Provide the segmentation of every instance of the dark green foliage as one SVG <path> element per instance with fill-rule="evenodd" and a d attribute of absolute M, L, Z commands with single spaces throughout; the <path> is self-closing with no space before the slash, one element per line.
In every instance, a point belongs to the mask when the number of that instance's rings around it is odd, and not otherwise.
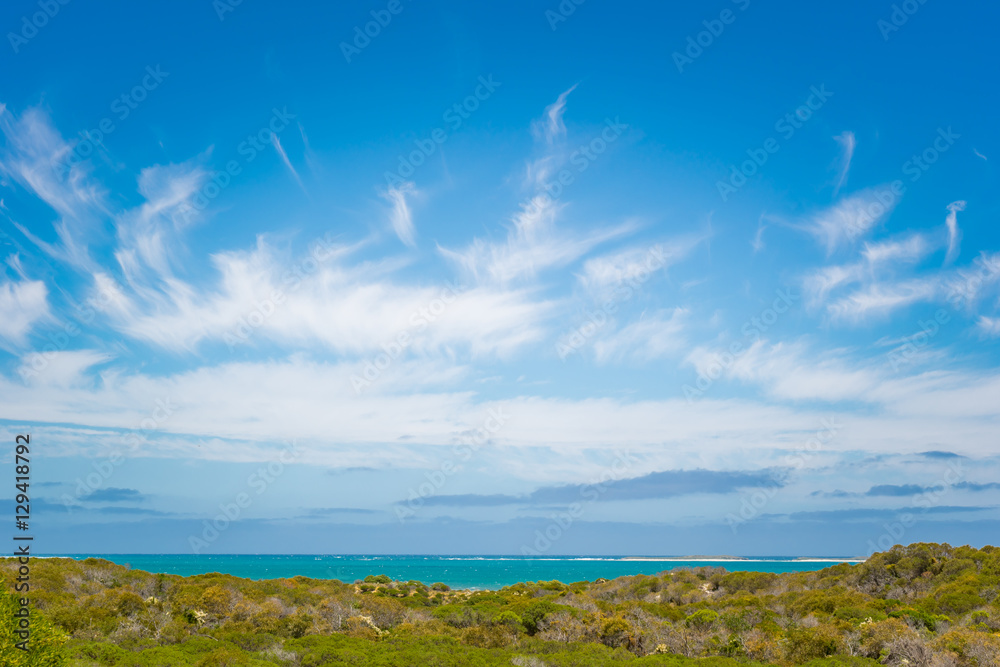
<path fill-rule="evenodd" d="M 546 616 L 553 613 L 559 609 L 553 602 L 543 600 L 531 603 L 522 613 L 522 620 L 526 630 L 530 636 L 538 632 L 540 624 L 544 623 Z"/>

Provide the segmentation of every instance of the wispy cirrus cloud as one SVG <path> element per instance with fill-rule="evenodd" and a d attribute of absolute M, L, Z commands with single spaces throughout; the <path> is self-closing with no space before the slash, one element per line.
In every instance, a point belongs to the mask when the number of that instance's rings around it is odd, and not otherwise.
<path fill-rule="evenodd" d="M 834 319 L 856 323 L 872 317 L 884 317 L 893 311 L 916 303 L 930 301 L 941 292 L 936 280 L 919 278 L 901 282 L 878 284 L 872 284 L 836 300 L 828 305 L 828 311 Z"/>
<path fill-rule="evenodd" d="M 546 108 L 542 117 L 532 123 L 532 132 L 537 140 L 551 145 L 566 134 L 566 128 L 563 118 L 566 109 L 568 96 L 576 89 L 576 84 L 560 94 L 556 100 Z"/>
<path fill-rule="evenodd" d="M 47 242 L 23 224 L 15 220 L 15 226 L 38 247 L 51 257 L 80 269 L 92 269 L 95 265 L 90 255 L 89 244 L 91 237 L 102 233 L 108 213 L 107 192 L 91 175 L 89 163 L 69 160 L 73 146 L 63 138 L 54 126 L 48 113 L 40 107 L 28 108 L 18 118 L 4 106 L 0 104 L 0 128 L 4 141 L 0 154 L 0 174 L 6 175 L 47 205 L 58 215 L 53 224 L 58 241 Z"/>
<path fill-rule="evenodd" d="M 894 196 L 887 185 L 874 188 L 870 188 L 839 199 L 834 205 L 813 214 L 800 224 L 803 229 L 813 235 L 826 250 L 828 255 L 866 235 L 888 217 L 898 202 L 898 197 Z"/>
<path fill-rule="evenodd" d="M 411 210 L 407 201 L 407 196 L 413 196 L 416 192 L 415 185 L 409 181 L 397 187 L 392 187 L 381 194 L 391 205 L 390 219 L 393 230 L 401 242 L 410 247 L 416 247 L 415 239 L 416 231 L 413 223 Z"/>
<path fill-rule="evenodd" d="M 277 133 L 271 133 L 271 140 L 281 160 L 285 167 L 292 176 L 302 191 L 308 195 L 308 192 L 298 172 L 292 164 L 284 148 L 281 143 Z"/>
<path fill-rule="evenodd" d="M 946 219 L 946 225 L 948 233 L 947 252 L 945 260 L 945 265 L 953 263 L 959 254 L 961 237 L 961 231 L 958 226 L 957 213 L 966 209 L 966 201 L 959 200 L 951 203 L 947 207 L 949 213 Z"/>
<path fill-rule="evenodd" d="M 300 278 L 293 271 L 296 262 L 282 256 L 262 237 L 253 251 L 218 253 L 211 258 L 219 278 L 215 289 L 197 288 L 174 280 L 157 291 L 131 296 L 117 293 L 122 305 L 109 310 L 117 329 L 131 336 L 175 351 L 192 350 L 202 341 L 223 342 L 250 313 L 260 312 L 261 322 L 255 322 L 253 337 L 306 348 L 317 346 L 352 356 L 382 349 L 381 345 L 405 330 L 412 334 L 411 352 L 429 352 L 458 344 L 477 354 L 506 353 L 541 336 L 541 326 L 553 304 L 535 299 L 530 290 L 504 290 L 482 285 L 458 293 L 444 311 L 431 316 L 426 310 L 450 287 L 407 285 L 393 279 L 396 263 L 351 262 L 351 254 L 360 246 L 332 245 L 326 248 L 316 270 Z M 98 287 L 105 295 L 115 288 L 106 282 Z"/>
<path fill-rule="evenodd" d="M 856 138 L 853 132 L 849 131 L 845 131 L 833 138 L 840 144 L 842 150 L 842 154 L 840 158 L 840 168 L 839 175 L 834 190 L 835 197 L 847 181 L 853 155 L 856 147 Z"/>
<path fill-rule="evenodd" d="M 809 299 L 809 303 L 814 306 L 824 303 L 829 294 L 841 287 L 861 281 L 864 277 L 864 273 L 860 264 L 851 265 L 833 265 L 820 268 L 806 276 L 803 281 L 803 288 Z"/>
<path fill-rule="evenodd" d="M 900 240 L 893 240 L 881 242 L 871 242 L 865 243 L 861 254 L 870 266 L 881 265 L 899 262 L 911 263 L 921 260 L 931 251 L 932 247 L 924 235 L 915 232 Z"/>
<path fill-rule="evenodd" d="M 650 278 L 653 273 L 667 269 L 687 258 L 698 245 L 707 239 L 708 235 L 688 235 L 647 245 L 636 245 L 600 255 L 585 260 L 581 271 L 576 273 L 577 280 L 584 289 L 593 295 L 595 299 L 607 298 L 609 290 L 627 284 L 641 284 Z"/>
<path fill-rule="evenodd" d="M 505 241 L 489 241 L 478 238 L 464 249 L 455 250 L 439 247 L 441 254 L 458 267 L 472 280 L 482 283 L 506 284 L 513 281 L 533 278 L 545 270 L 566 266 L 580 258 L 602 243 L 625 236 L 635 230 L 635 225 L 627 223 L 580 232 L 562 231 L 556 224 L 562 206 L 548 198 L 537 197 L 516 214 Z"/>
<path fill-rule="evenodd" d="M 599 363 L 627 360 L 647 361 L 681 353 L 687 341 L 685 333 L 689 326 L 690 311 L 681 308 L 648 313 L 644 312 L 638 319 L 594 341 L 594 356 Z"/>
<path fill-rule="evenodd" d="M 182 245 L 181 234 L 192 222 L 190 202 L 211 176 L 202 163 L 204 155 L 184 163 L 152 166 L 142 169 L 138 178 L 138 190 L 144 199 L 141 204 L 118 215 L 115 221 L 118 245 L 115 255 L 124 278 L 135 290 L 151 290 L 156 283 L 173 280 L 178 261 L 177 252 Z"/>
<path fill-rule="evenodd" d="M 569 95 L 576 89 L 575 85 L 560 94 L 556 100 L 546 108 L 541 118 L 534 120 L 531 125 L 531 132 L 536 144 L 536 149 L 540 154 L 528 162 L 525 169 L 525 185 L 535 190 L 546 185 L 559 166 L 564 163 L 568 155 L 565 144 L 567 130 L 564 119 Z"/>

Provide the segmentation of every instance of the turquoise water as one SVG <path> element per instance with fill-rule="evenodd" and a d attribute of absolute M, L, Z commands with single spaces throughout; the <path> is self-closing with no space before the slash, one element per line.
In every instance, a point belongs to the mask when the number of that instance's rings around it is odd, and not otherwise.
<path fill-rule="evenodd" d="M 791 559 L 765 559 L 712 561 L 670 560 L 642 561 L 617 558 L 559 558 L 444 556 L 339 556 L 281 555 L 116 555 L 92 555 L 148 572 L 187 576 L 215 572 L 251 579 L 290 578 L 298 575 L 318 579 L 335 579 L 350 582 L 375 574 L 384 574 L 401 581 L 417 580 L 429 584 L 441 582 L 455 588 L 495 589 L 525 581 L 558 580 L 565 583 L 640 574 L 652 574 L 679 567 L 716 566 L 730 571 L 793 572 L 819 570 L 834 564 L 833 562 L 798 561 Z M 89 555 L 71 555 L 75 559 L 86 559 Z"/>

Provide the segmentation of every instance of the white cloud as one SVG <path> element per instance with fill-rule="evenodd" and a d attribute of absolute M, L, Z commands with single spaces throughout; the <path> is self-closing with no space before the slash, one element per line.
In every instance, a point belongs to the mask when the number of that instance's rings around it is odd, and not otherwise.
<path fill-rule="evenodd" d="M 37 387 L 79 387 L 90 384 L 91 380 L 86 377 L 86 372 L 93 367 L 106 363 L 112 359 L 112 355 L 94 350 L 74 350 L 70 351 L 47 351 L 41 355 L 41 364 L 36 365 L 37 353 L 32 353 L 22 358 L 22 366 L 35 372 L 26 374 L 27 383 Z"/>
<path fill-rule="evenodd" d="M 18 119 L 4 107 L 0 107 L 0 129 L 5 139 L 5 145 L 0 154 L 0 172 L 7 175 L 54 210 L 59 219 L 54 222 L 58 243 L 47 243 L 18 223 L 14 223 L 27 237 L 48 255 L 79 268 L 93 268 L 94 264 L 89 255 L 88 237 L 99 232 L 103 224 L 103 217 L 107 214 L 106 193 L 90 176 L 89 163 L 73 153 L 74 146 L 64 140 L 53 126 L 48 115 L 41 108 L 29 108 Z M 81 141 L 76 145 L 89 145 Z"/>
<path fill-rule="evenodd" d="M 532 188 L 538 188 L 547 184 L 551 175 L 566 158 L 566 152 L 564 144 L 566 133 L 566 127 L 563 118 L 566 108 L 566 102 L 569 95 L 577 86 L 573 86 L 559 95 L 556 101 L 546 108 L 542 117 L 532 122 L 531 131 L 536 142 L 540 145 L 541 155 L 527 164 L 525 177 L 527 185 Z"/>
<path fill-rule="evenodd" d="M 304 193 L 308 194 L 308 193 L 297 171 L 292 164 L 280 142 L 277 133 L 272 133 L 271 135 L 273 144 L 287 170 L 288 170 Z"/>
<path fill-rule="evenodd" d="M 867 262 L 872 266 L 897 262 L 915 262 L 926 256 L 932 248 L 923 234 L 915 233 L 902 240 L 873 243 L 866 242 L 862 254 Z"/>
<path fill-rule="evenodd" d="M 641 246 L 635 246 L 586 260 L 577 278 L 583 288 L 599 299 L 607 297 L 609 290 L 625 283 L 642 283 L 649 279 L 651 274 L 664 269 L 684 259 L 705 237 L 688 236 L 665 242 L 659 242 Z"/>
<path fill-rule="evenodd" d="M 514 217 L 505 242 L 492 242 L 478 238 L 463 250 L 439 249 L 443 256 L 454 263 L 475 281 L 502 285 L 518 279 L 530 278 L 547 269 L 568 265 L 602 243 L 622 236 L 633 231 L 634 225 L 624 224 L 595 230 L 581 234 L 574 234 L 558 230 L 555 223 L 562 206 L 545 196 L 537 196 Z"/>
<path fill-rule="evenodd" d="M 817 359 L 815 355 L 808 352 L 805 345 L 780 343 L 769 345 L 764 341 L 757 341 L 736 359 L 729 370 L 729 376 L 743 381 L 764 385 L 774 397 L 781 399 L 839 401 L 864 400 L 865 393 L 877 385 L 880 377 L 875 370 L 852 368 L 843 356 L 828 352 Z"/>
<path fill-rule="evenodd" d="M 0 337 L 9 343 L 20 345 L 24 344 L 28 334 L 35 324 L 50 317 L 47 286 L 41 281 L 0 282 Z"/>
<path fill-rule="evenodd" d="M 824 445 L 826 452 L 912 452 L 926 447 L 982 456 L 994 453 L 1000 375 L 938 372 L 889 381 L 873 368 L 852 368 L 843 357 L 828 353 L 820 358 L 802 346 L 759 344 L 730 370 L 731 378 L 765 387 L 771 400 L 715 400 L 709 395 L 690 403 L 682 398 L 630 401 L 606 398 L 569 399 L 524 395 L 503 400 L 480 400 L 473 393 L 434 390 L 452 382 L 458 369 L 443 361 L 404 362 L 388 370 L 398 374 L 358 397 L 349 384 L 357 365 L 315 362 L 295 357 L 283 361 L 226 364 L 158 377 L 112 369 L 91 385 L 34 387 L 0 379 L 0 399 L 6 419 L 13 415 L 44 428 L 66 423 L 74 449 L 53 451 L 53 455 L 73 453 L 93 456 L 108 450 L 108 429 L 139 429 L 159 406 L 168 405 L 171 414 L 144 434 L 148 439 L 133 455 L 232 460 L 268 460 L 273 445 L 294 438 L 306 453 L 302 460 L 318 465 L 342 465 L 375 460 L 402 465 L 425 458 L 428 445 L 450 453 L 464 435 L 481 426 L 491 410 L 499 410 L 505 420 L 482 455 L 509 469 L 533 468 L 533 475 L 565 482 L 565 465 L 537 465 L 552 456 L 578 458 L 581 468 L 595 469 L 616 450 L 628 450 L 640 461 L 634 473 L 675 467 L 677 461 L 712 461 L 723 468 L 773 454 L 776 448 L 801 445 L 831 417 L 842 425 L 834 440 Z M 829 403 L 871 403 L 877 410 L 839 409 Z M 782 400 L 798 403 L 794 408 L 780 404 Z"/>
<path fill-rule="evenodd" d="M 532 124 L 532 131 L 537 140 L 551 144 L 561 137 L 565 136 L 566 128 L 563 120 L 568 96 L 575 90 L 576 86 L 574 85 L 559 95 L 556 101 L 546 107 L 543 117 Z"/>
<path fill-rule="evenodd" d="M 392 262 L 351 264 L 348 260 L 359 246 L 331 245 L 314 247 L 314 253 L 297 263 L 281 258 L 262 236 L 255 251 L 219 253 L 211 258 L 221 278 L 215 290 L 197 289 L 177 280 L 166 283 L 160 292 L 145 292 L 129 298 L 107 276 L 99 275 L 94 301 L 111 304 L 107 309 L 117 329 L 139 339 L 174 350 L 191 350 L 204 340 L 243 344 L 243 333 L 251 345 L 258 337 L 306 349 L 318 346 L 343 354 L 368 354 L 405 331 L 414 338 L 409 348 L 413 352 L 442 351 L 450 346 L 462 346 L 474 354 L 505 354 L 542 336 L 541 322 L 548 317 L 554 304 L 536 299 L 526 290 L 500 290 L 484 285 L 457 292 L 445 285 L 423 286 L 394 283 L 389 277 L 396 267 Z M 312 260 L 313 272 L 300 271 L 306 260 Z M 439 312 L 442 295 L 451 301 Z"/>
<path fill-rule="evenodd" d="M 179 164 L 156 165 L 142 169 L 138 179 L 138 190 L 145 200 L 142 204 L 119 215 L 116 221 L 118 247 L 115 254 L 124 276 L 133 288 L 140 289 L 172 277 L 177 259 L 172 255 L 180 242 L 179 234 L 192 222 L 191 201 L 209 178 L 209 173 L 200 165 L 200 158 Z"/>
<path fill-rule="evenodd" d="M 821 268 L 807 275 L 803 280 L 803 290 L 808 296 L 808 303 L 814 307 L 826 301 L 830 293 L 844 286 L 861 281 L 864 277 L 864 272 L 859 264 L 833 265 Z"/>
<path fill-rule="evenodd" d="M 834 319 L 856 322 L 872 316 L 883 316 L 894 310 L 919 302 L 932 300 L 940 291 L 938 281 L 931 279 L 914 279 L 901 282 L 869 285 L 837 300 L 828 306 L 828 311 Z"/>
<path fill-rule="evenodd" d="M 966 201 L 959 200 L 951 203 L 947 207 L 949 213 L 946 219 L 946 225 L 948 232 L 948 244 L 945 265 L 951 264 L 957 258 L 959 251 L 959 244 L 961 240 L 961 232 L 958 226 L 957 219 L 957 212 L 966 210 Z"/>
<path fill-rule="evenodd" d="M 406 182 L 397 187 L 391 187 L 381 195 L 393 205 L 390 218 L 393 229 L 399 239 L 406 245 L 411 247 L 415 247 L 415 229 L 412 219 L 412 214 L 406 199 L 407 195 L 412 195 L 416 193 L 416 188 L 412 182 Z"/>
<path fill-rule="evenodd" d="M 684 331 L 688 325 L 689 310 L 676 308 L 671 311 L 661 311 L 653 313 L 644 313 L 639 319 L 608 335 L 595 341 L 594 346 L 595 357 L 599 364 L 613 361 L 630 360 L 647 361 L 677 354 L 685 343 Z"/>
<path fill-rule="evenodd" d="M 977 328 L 985 337 L 994 338 L 1000 337 L 1000 318 L 992 317 L 980 316 L 977 322 Z"/>
<path fill-rule="evenodd" d="M 854 133 L 850 131 L 845 131 L 833 138 L 841 145 L 842 151 L 840 172 L 834 192 L 835 196 L 841 188 L 846 183 L 853 155 L 856 145 L 856 139 Z"/>
<path fill-rule="evenodd" d="M 1000 252 L 989 254 L 984 252 L 974 260 L 970 266 L 955 271 L 944 281 L 946 288 L 947 299 L 956 307 L 971 308 L 983 295 L 991 290 L 1000 280 Z"/>
<path fill-rule="evenodd" d="M 768 227 L 763 222 L 765 216 L 761 215 L 758 221 L 758 226 L 754 238 L 751 242 L 751 246 L 755 254 L 764 249 L 765 245 L 763 239 L 764 230 Z"/>
<path fill-rule="evenodd" d="M 898 203 L 898 197 L 894 195 L 889 186 L 882 186 L 877 188 L 871 188 L 840 199 L 834 205 L 811 216 L 806 222 L 804 228 L 818 239 L 830 255 L 841 246 L 847 245 L 864 236 L 885 219 Z"/>

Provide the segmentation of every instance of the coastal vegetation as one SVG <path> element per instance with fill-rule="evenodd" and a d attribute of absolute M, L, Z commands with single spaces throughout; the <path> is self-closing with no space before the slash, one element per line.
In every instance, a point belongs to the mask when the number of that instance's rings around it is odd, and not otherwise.
<path fill-rule="evenodd" d="M 0 561 L 5 588 L 0 600 L 0 665 L 43 667 L 223 667 L 252 666 L 321 667 L 329 665 L 558 667 L 604 665 L 725 667 L 743 665 L 986 667 L 1000 664 L 1000 548 L 953 547 L 946 544 L 915 544 L 872 555 L 865 563 L 799 573 L 726 572 L 723 568 L 704 567 L 590 582 L 529 581 L 494 591 L 451 590 L 445 585 L 395 581 L 381 574 L 353 582 L 295 578 L 254 581 L 217 573 L 186 577 L 147 573 L 99 559 L 44 559 L 31 563 L 32 653 L 13 649 L 15 559 Z"/>

